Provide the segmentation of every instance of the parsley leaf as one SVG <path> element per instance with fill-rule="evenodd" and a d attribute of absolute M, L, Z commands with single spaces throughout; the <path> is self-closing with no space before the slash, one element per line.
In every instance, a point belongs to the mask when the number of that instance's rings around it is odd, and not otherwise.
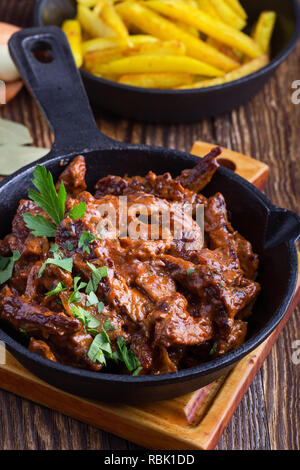
<path fill-rule="evenodd" d="M 95 293 L 92 290 L 92 293 L 91 291 L 89 295 L 88 293 L 86 305 L 87 307 L 98 304 L 99 301 Z"/>
<path fill-rule="evenodd" d="M 12 276 L 15 262 L 19 259 L 21 255 L 19 251 L 14 251 L 12 257 L 4 257 L 0 256 L 0 284 L 2 284 L 9 280 Z"/>
<path fill-rule="evenodd" d="M 45 211 L 51 219 L 54 225 L 44 217 L 41 215 L 34 215 L 30 213 L 22 214 L 26 225 L 32 232 L 36 236 L 41 236 L 54 237 L 56 229 L 64 217 L 66 196 L 66 191 L 63 183 L 61 183 L 58 193 L 56 191 L 53 180 L 52 174 L 46 170 L 43 166 L 37 165 L 34 170 L 33 175 L 34 175 L 33 184 L 40 192 L 30 189 L 28 195 L 34 202 L 37 205 Z"/>
<path fill-rule="evenodd" d="M 118 336 L 117 341 L 117 345 L 119 350 L 119 354 L 121 358 L 121 359 L 125 364 L 128 370 L 132 371 L 136 369 L 141 366 L 141 365 L 138 359 L 133 352 L 130 347 L 127 347 L 127 345 L 124 339 L 120 336 Z"/>
<path fill-rule="evenodd" d="M 111 358 L 112 358 L 112 352 L 111 348 L 110 339 L 104 329 L 103 332 L 99 333 L 94 339 L 90 347 L 88 354 L 88 356 L 92 362 L 99 362 L 103 364 L 106 364 L 106 357 Z"/>
<path fill-rule="evenodd" d="M 34 215 L 30 213 L 26 213 L 22 215 L 25 222 L 26 227 L 30 230 L 31 230 L 32 234 L 37 237 L 42 237 L 44 236 L 52 238 L 56 235 L 55 234 L 57 228 L 49 221 L 44 217 L 40 215 Z"/>
<path fill-rule="evenodd" d="M 68 241 L 63 244 L 63 248 L 68 251 L 72 251 L 74 248 L 73 244 L 69 241 Z"/>
<path fill-rule="evenodd" d="M 92 329 L 97 328 L 100 324 L 101 323 L 86 310 L 81 307 L 80 306 L 72 305 L 70 309 L 74 317 L 79 319 L 83 324 L 85 328 L 88 328 Z"/>
<path fill-rule="evenodd" d="M 187 275 L 192 275 L 195 271 L 195 269 L 188 269 L 187 271 Z"/>
<path fill-rule="evenodd" d="M 210 351 L 209 354 L 210 355 L 216 354 L 215 353 L 217 349 L 217 345 L 216 341 L 213 345 L 213 346 Z"/>
<path fill-rule="evenodd" d="M 58 252 L 59 248 L 58 244 L 56 244 L 54 243 L 49 250 L 50 252 L 54 253 Z"/>
<path fill-rule="evenodd" d="M 83 252 L 88 252 L 86 253 L 90 254 L 90 249 L 88 245 L 91 243 L 93 243 L 95 239 L 95 237 L 92 233 L 88 232 L 82 232 L 78 243 L 78 248 L 81 249 L 82 247 Z"/>
<path fill-rule="evenodd" d="M 107 267 L 105 266 L 98 268 L 94 268 L 96 267 L 88 262 L 87 261 L 88 268 L 92 271 L 92 275 L 90 280 L 87 286 L 86 291 L 87 294 L 90 294 L 91 291 L 96 292 L 99 284 L 102 278 L 108 276 Z"/>
<path fill-rule="evenodd" d="M 25 330 L 21 328 L 19 328 L 19 332 L 20 332 L 24 335 L 28 337 L 29 336 L 27 332 Z"/>
<path fill-rule="evenodd" d="M 116 329 L 109 320 L 106 320 L 104 324 L 105 329 L 108 331 L 115 331 Z"/>
<path fill-rule="evenodd" d="M 83 282 L 80 283 L 78 287 L 78 284 L 81 278 L 79 277 L 81 276 L 78 276 L 74 278 L 74 290 L 72 294 L 70 296 L 68 300 L 68 303 L 76 303 L 80 301 L 81 300 L 81 296 L 79 291 L 83 288 L 86 287 L 87 283 Z"/>
<path fill-rule="evenodd" d="M 98 304 L 98 313 L 101 313 L 103 311 L 104 307 L 105 307 L 103 302 L 100 301 Z"/>
<path fill-rule="evenodd" d="M 46 265 L 51 264 L 55 265 L 71 273 L 73 268 L 73 258 L 65 258 L 63 259 L 59 258 L 57 254 L 55 258 L 48 258 L 43 264 L 39 272 L 38 277 L 40 278 L 43 274 L 45 270 L 46 266 Z"/>
<path fill-rule="evenodd" d="M 72 220 L 75 221 L 80 218 L 81 218 L 85 215 L 86 207 L 86 202 L 80 202 L 79 205 L 75 205 L 72 209 L 69 214 Z"/>
<path fill-rule="evenodd" d="M 59 294 L 61 292 L 66 290 L 66 288 L 62 282 L 59 282 L 56 287 L 52 290 L 46 293 L 45 295 L 47 296 L 51 296 Z"/>
<path fill-rule="evenodd" d="M 33 173 L 34 176 L 33 183 L 40 193 L 34 190 L 29 190 L 29 197 L 41 208 L 48 214 L 57 227 L 64 218 L 66 195 L 66 191 L 63 183 L 61 183 L 58 193 L 56 191 L 53 180 L 52 174 L 46 170 L 46 168 L 40 165 L 37 165 Z"/>
<path fill-rule="evenodd" d="M 138 376 L 140 371 L 144 368 L 140 366 L 140 367 L 137 368 L 132 374 L 132 376 Z"/>

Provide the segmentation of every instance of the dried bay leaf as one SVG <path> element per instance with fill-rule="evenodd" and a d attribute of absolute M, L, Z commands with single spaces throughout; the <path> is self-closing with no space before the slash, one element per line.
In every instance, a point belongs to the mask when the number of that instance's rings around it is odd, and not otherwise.
<path fill-rule="evenodd" d="M 24 125 L 11 121 L 3 119 L 0 119 L 0 145 L 11 144 L 19 145 L 23 145 L 32 144 L 33 140 L 28 130 Z"/>
<path fill-rule="evenodd" d="M 5 145 L 0 145 L 0 175 L 9 175 L 13 173 L 19 169 L 35 161 L 49 153 L 49 149 L 27 146 L 20 146 L 13 144 L 9 144 Z"/>
<path fill-rule="evenodd" d="M 50 151 L 47 149 L 28 146 L 28 144 L 32 144 L 33 140 L 28 130 L 24 125 L 11 121 L 3 119 L 0 119 L 0 175 L 9 175 L 23 167 L 33 162 L 46 155 Z"/>

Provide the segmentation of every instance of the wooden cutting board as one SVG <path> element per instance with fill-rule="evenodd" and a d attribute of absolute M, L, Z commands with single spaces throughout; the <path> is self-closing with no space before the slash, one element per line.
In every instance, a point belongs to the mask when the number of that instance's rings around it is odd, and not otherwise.
<path fill-rule="evenodd" d="M 21 396 L 90 424 L 151 449 L 214 449 L 222 433 L 279 335 L 300 300 L 300 273 L 293 300 L 283 320 L 270 337 L 252 353 L 246 357 L 225 377 L 193 393 L 172 400 L 137 406 L 105 404 L 71 395 L 53 387 L 42 381 L 26 370 L 7 352 L 5 364 L 0 365 L 0 387 Z M 266 187 L 268 176 L 268 167 L 263 163 L 241 154 L 224 149 L 219 159 L 221 164 L 235 171 L 262 190 Z M 205 154 L 212 148 L 212 144 L 196 142 L 191 153 L 201 156 Z M 0 349 L 0 359 L 6 352 Z"/>

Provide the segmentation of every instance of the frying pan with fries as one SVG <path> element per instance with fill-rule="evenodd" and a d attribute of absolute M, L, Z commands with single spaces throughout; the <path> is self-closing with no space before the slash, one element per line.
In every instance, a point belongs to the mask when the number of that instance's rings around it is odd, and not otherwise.
<path fill-rule="evenodd" d="M 92 105 L 122 116 L 152 122 L 191 122 L 207 116 L 214 116 L 231 110 L 243 104 L 259 91 L 281 63 L 294 48 L 300 33 L 300 9 L 297 0 L 241 0 L 143 0 L 118 0 L 113 3 L 109 0 L 39 0 L 36 5 L 35 20 L 36 25 L 56 25 L 62 27 L 68 37 L 76 62 L 80 69 Z"/>

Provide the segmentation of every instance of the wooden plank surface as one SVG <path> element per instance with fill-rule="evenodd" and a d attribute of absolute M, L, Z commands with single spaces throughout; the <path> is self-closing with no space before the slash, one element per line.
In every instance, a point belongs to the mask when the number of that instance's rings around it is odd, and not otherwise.
<path fill-rule="evenodd" d="M 298 143 L 299 137 L 300 105 L 294 105 L 291 100 L 291 83 L 299 78 L 300 45 L 258 96 L 245 106 L 234 112 L 215 119 L 209 119 L 190 125 L 162 126 L 136 123 L 97 113 L 97 121 L 101 130 L 111 137 L 128 142 L 156 144 L 188 151 L 195 140 L 202 140 L 215 143 L 253 156 L 269 165 L 271 169 L 267 194 L 276 204 L 299 212 L 300 194 L 300 169 Z M 218 445 L 218 449 L 299 449 L 299 420 L 290 418 L 297 416 L 299 399 L 299 367 L 292 362 L 292 345 L 300 336 L 300 324 L 298 308 L 248 391 L 226 429 Z M 137 447 L 128 442 L 50 410 L 27 401 L 7 392 L 0 392 L 0 449 L 133 449 Z M 44 120 L 29 96 L 23 90 L 15 100 L 0 111 L 0 116 L 25 123 L 34 136 L 36 145 L 50 146 L 51 135 Z M 23 26 L 30 25 L 33 0 L 0 0 L 0 21 L 9 21 Z"/>

